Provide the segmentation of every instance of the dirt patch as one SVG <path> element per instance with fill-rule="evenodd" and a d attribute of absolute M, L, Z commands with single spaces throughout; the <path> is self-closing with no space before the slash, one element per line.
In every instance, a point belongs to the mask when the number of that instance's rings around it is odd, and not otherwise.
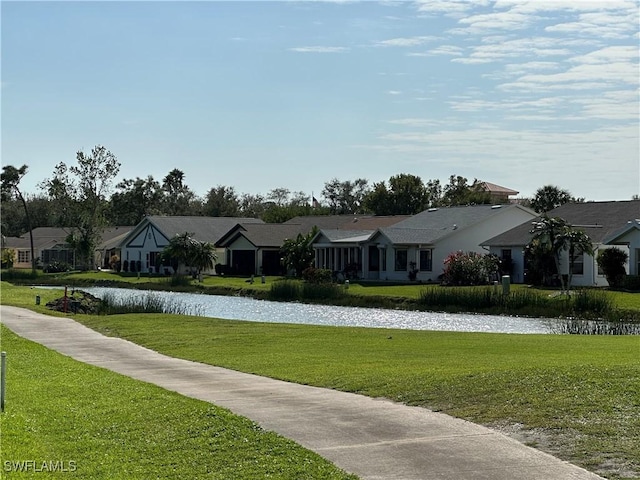
<path fill-rule="evenodd" d="M 46 306 L 51 309 L 56 311 L 65 312 L 73 313 L 86 314 L 95 314 L 99 312 L 101 301 L 100 299 L 86 292 L 78 290 L 74 290 L 69 297 L 68 295 L 65 302 L 65 297 L 61 297 L 47 303 Z"/>
<path fill-rule="evenodd" d="M 541 428 L 526 429 L 521 423 L 510 424 L 501 423 L 485 425 L 488 427 L 512 438 L 526 445 L 585 468 L 601 476 L 608 478 L 640 478 L 640 472 L 633 465 L 629 465 L 624 459 L 616 458 L 614 454 L 603 455 L 596 464 L 593 463 L 594 459 L 589 459 L 591 464 L 586 468 L 584 459 L 576 455 L 572 446 L 576 445 L 582 436 L 579 432 L 571 429 L 556 430 Z"/>

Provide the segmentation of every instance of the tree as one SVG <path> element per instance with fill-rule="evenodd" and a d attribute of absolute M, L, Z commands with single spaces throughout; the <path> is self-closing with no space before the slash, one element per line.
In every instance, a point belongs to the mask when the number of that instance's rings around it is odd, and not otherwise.
<path fill-rule="evenodd" d="M 616 247 L 612 247 L 600 251 L 597 258 L 598 266 L 601 268 L 610 287 L 614 288 L 618 288 L 623 285 L 624 277 L 626 274 L 625 265 L 628 259 L 628 253 Z"/>
<path fill-rule="evenodd" d="M 372 190 L 366 196 L 364 202 L 365 208 L 377 215 L 408 215 L 415 214 L 428 208 L 430 199 L 433 192 L 428 192 L 420 177 L 410 174 L 401 174 L 390 177 L 388 182 L 388 186 L 383 182 L 375 183 Z"/>
<path fill-rule="evenodd" d="M 593 254 L 592 242 L 588 236 L 584 231 L 572 228 L 565 220 L 558 217 L 550 217 L 543 215 L 539 221 L 535 222 L 531 231 L 533 235 L 532 243 L 528 246 L 530 249 L 533 242 L 537 242 L 539 253 L 547 252 L 553 257 L 557 275 L 558 275 L 561 285 L 562 291 L 569 295 L 571 285 L 574 263 L 577 258 L 580 254 Z M 561 267 L 561 259 L 565 251 L 568 256 L 569 263 L 567 279 L 566 283 Z"/>
<path fill-rule="evenodd" d="M 564 230 L 562 236 L 568 255 L 569 263 L 567 289 L 567 293 L 569 292 L 572 282 L 575 261 L 577 257 L 584 254 L 593 255 L 593 245 L 591 239 L 584 231 L 567 226 Z"/>
<path fill-rule="evenodd" d="M 366 213 L 363 202 L 366 195 L 369 192 L 367 180 L 360 178 L 353 181 L 345 181 L 341 182 L 336 177 L 325 184 L 321 193 L 328 202 L 329 206 L 329 210 L 331 214 L 357 214 Z"/>
<path fill-rule="evenodd" d="M 254 218 L 261 218 L 265 210 L 265 200 L 263 196 L 259 194 L 255 195 L 245 193 L 241 195 L 240 200 L 240 210 L 241 216 L 245 217 Z"/>
<path fill-rule="evenodd" d="M 193 238 L 191 233 L 185 232 L 175 236 L 170 240 L 168 245 L 163 249 L 162 256 L 169 259 L 174 268 L 174 275 L 179 275 L 180 266 L 191 267 L 195 268 L 200 281 L 202 281 L 202 271 L 213 268 L 217 259 L 217 255 L 213 244 L 208 242 L 201 242 Z"/>
<path fill-rule="evenodd" d="M 449 182 L 444 188 L 441 204 L 447 206 L 467 205 L 476 204 L 487 204 L 492 202 L 490 193 L 486 191 L 481 182 L 474 178 L 473 184 L 468 185 L 466 177 L 450 175 Z"/>
<path fill-rule="evenodd" d="M 202 276 L 204 270 L 209 270 L 213 269 L 217 258 L 215 247 L 212 243 L 196 241 L 192 248 L 189 261 L 191 266 L 195 268 L 200 282 L 203 280 Z"/>
<path fill-rule="evenodd" d="M 28 166 L 24 165 L 18 169 L 16 167 L 9 165 L 3 166 L 1 177 L 1 193 L 3 201 L 15 194 L 19 199 L 23 206 L 30 238 L 30 250 L 32 270 L 34 273 L 36 269 L 36 263 L 32 229 L 30 216 L 26 201 L 18 185 L 28 170 Z"/>
<path fill-rule="evenodd" d="M 268 201 L 264 203 L 264 210 L 261 215 L 261 219 L 268 223 L 282 223 L 296 216 L 311 215 L 313 210 L 309 202 L 309 196 L 302 192 L 292 192 L 285 188 L 277 188 L 270 191 L 267 197 Z"/>
<path fill-rule="evenodd" d="M 147 215 L 157 214 L 161 213 L 160 206 L 163 194 L 160 184 L 150 175 L 145 179 L 140 178 L 132 179 L 125 179 L 115 186 L 119 190 L 111 196 L 110 209 L 109 217 L 112 224 L 117 225 L 136 225 Z"/>
<path fill-rule="evenodd" d="M 164 177 L 162 185 L 162 190 L 164 194 L 163 203 L 163 213 L 167 215 L 193 215 L 195 210 L 199 210 L 198 200 L 196 194 L 184 183 L 185 173 L 177 168 L 172 170 Z"/>
<path fill-rule="evenodd" d="M 60 208 L 57 224 L 62 227 L 68 226 L 72 227 L 71 239 L 77 249 L 77 253 L 83 266 L 88 267 L 93 264 L 93 256 L 103 229 L 107 224 L 107 196 L 110 191 L 112 182 L 119 172 L 120 164 L 115 155 L 101 145 L 96 145 L 88 155 L 81 151 L 77 151 L 76 158 L 77 164 L 69 167 L 63 162 L 59 163 L 55 168 L 53 178 L 44 181 L 41 185 L 52 200 L 59 202 Z"/>
<path fill-rule="evenodd" d="M 234 217 L 239 216 L 240 210 L 240 202 L 237 195 L 236 195 L 234 187 L 229 187 L 220 185 L 210 189 L 206 196 L 203 206 L 203 213 L 208 216 L 215 217 Z"/>
<path fill-rule="evenodd" d="M 531 206 L 537 213 L 545 213 L 558 207 L 564 204 L 572 201 L 572 197 L 569 191 L 561 189 L 559 187 L 552 185 L 547 185 L 538 189 L 535 194 L 533 199 L 531 201 Z"/>
<path fill-rule="evenodd" d="M 169 240 L 169 244 L 165 246 L 162 252 L 162 257 L 169 259 L 174 268 L 174 274 L 178 275 L 179 269 L 181 265 L 188 266 L 193 251 L 196 245 L 196 240 L 192 238 L 192 234 L 188 232 L 181 233 L 183 234 L 178 234 Z"/>
<path fill-rule="evenodd" d="M 444 188 L 441 203 L 446 206 L 465 205 L 467 201 L 469 186 L 467 183 L 467 178 L 460 176 L 451 175 L 449 178 L 449 182 Z"/>
<path fill-rule="evenodd" d="M 298 234 L 295 239 L 286 239 L 281 248 L 281 253 L 284 264 L 287 270 L 291 269 L 295 270 L 295 275 L 300 276 L 304 270 L 313 264 L 314 256 L 314 252 L 311 243 L 311 241 L 318 231 L 316 226 L 306 235 Z"/>

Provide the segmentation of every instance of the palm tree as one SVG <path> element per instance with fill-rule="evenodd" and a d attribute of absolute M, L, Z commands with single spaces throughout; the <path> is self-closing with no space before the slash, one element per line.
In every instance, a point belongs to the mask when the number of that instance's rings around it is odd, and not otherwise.
<path fill-rule="evenodd" d="M 563 219 L 558 217 L 550 217 L 543 215 L 539 221 L 534 223 L 531 232 L 534 236 L 532 242 L 536 241 L 548 251 L 553 257 L 557 273 L 560 279 L 562 291 L 569 295 L 569 291 L 572 279 L 572 272 L 575 261 L 579 255 L 585 253 L 590 255 L 594 252 L 591 240 L 584 231 L 575 229 Z M 569 270 L 567 278 L 567 283 L 565 286 L 565 278 L 561 271 L 561 257 L 565 251 L 568 253 L 569 263 Z"/>
<path fill-rule="evenodd" d="M 593 255 L 593 245 L 591 239 L 584 231 L 571 228 L 572 227 L 567 227 L 564 231 L 562 237 L 564 240 L 566 248 L 568 252 L 569 262 L 569 269 L 567 287 L 567 291 L 569 291 L 571 285 L 573 273 L 573 269 L 575 261 L 580 254 L 584 254 Z"/>
<path fill-rule="evenodd" d="M 163 250 L 163 255 L 170 258 L 177 263 L 177 268 L 175 268 L 175 274 L 177 275 L 181 265 L 192 267 L 196 269 L 200 281 L 202 281 L 202 271 L 213 268 L 217 259 L 217 255 L 213 244 L 206 242 L 201 242 L 193 238 L 191 233 L 186 232 L 177 235 L 171 239 L 169 243 Z"/>
<path fill-rule="evenodd" d="M 175 236 L 170 240 L 168 245 L 163 250 L 163 256 L 170 258 L 175 266 L 174 269 L 174 274 L 177 276 L 181 265 L 185 266 L 190 265 L 191 256 L 197 242 L 188 231 Z"/>
<path fill-rule="evenodd" d="M 217 259 L 217 255 L 215 249 L 215 247 L 212 243 L 195 241 L 193 245 L 189 261 L 191 266 L 197 268 L 198 278 L 201 283 L 203 281 L 202 272 L 205 270 L 209 270 L 213 268 Z"/>

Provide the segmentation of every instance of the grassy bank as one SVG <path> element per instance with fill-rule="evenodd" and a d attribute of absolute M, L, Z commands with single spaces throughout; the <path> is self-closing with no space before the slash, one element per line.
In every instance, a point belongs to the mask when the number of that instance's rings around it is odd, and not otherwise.
<path fill-rule="evenodd" d="M 101 369 L 80 363 L 19 337 L 2 327 L 2 349 L 7 352 L 8 363 L 7 374 L 7 410 L 0 415 L 0 426 L 2 433 L 2 468 L 8 478 L 32 478 L 43 475 L 47 478 L 120 479 L 258 479 L 263 478 L 308 479 L 317 478 L 340 479 L 355 478 L 345 474 L 319 456 L 271 432 L 266 432 L 249 420 L 233 415 L 224 409 Z M 44 461 L 49 469 L 58 468 L 56 473 L 42 472 Z"/>

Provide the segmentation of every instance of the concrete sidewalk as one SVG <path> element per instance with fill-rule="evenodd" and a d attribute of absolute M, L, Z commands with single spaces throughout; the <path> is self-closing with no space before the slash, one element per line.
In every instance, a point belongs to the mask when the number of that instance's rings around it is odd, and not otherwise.
<path fill-rule="evenodd" d="M 429 410 L 332 390 L 289 383 L 165 356 L 122 339 L 106 337 L 67 318 L 51 317 L 15 307 L 0 306 L 1 322 L 19 335 L 81 361 L 104 368 L 227 408 L 318 453 L 346 471 L 367 479 L 391 480 L 395 479 L 552 480 L 595 480 L 601 477 L 520 443 L 493 430 Z"/>

